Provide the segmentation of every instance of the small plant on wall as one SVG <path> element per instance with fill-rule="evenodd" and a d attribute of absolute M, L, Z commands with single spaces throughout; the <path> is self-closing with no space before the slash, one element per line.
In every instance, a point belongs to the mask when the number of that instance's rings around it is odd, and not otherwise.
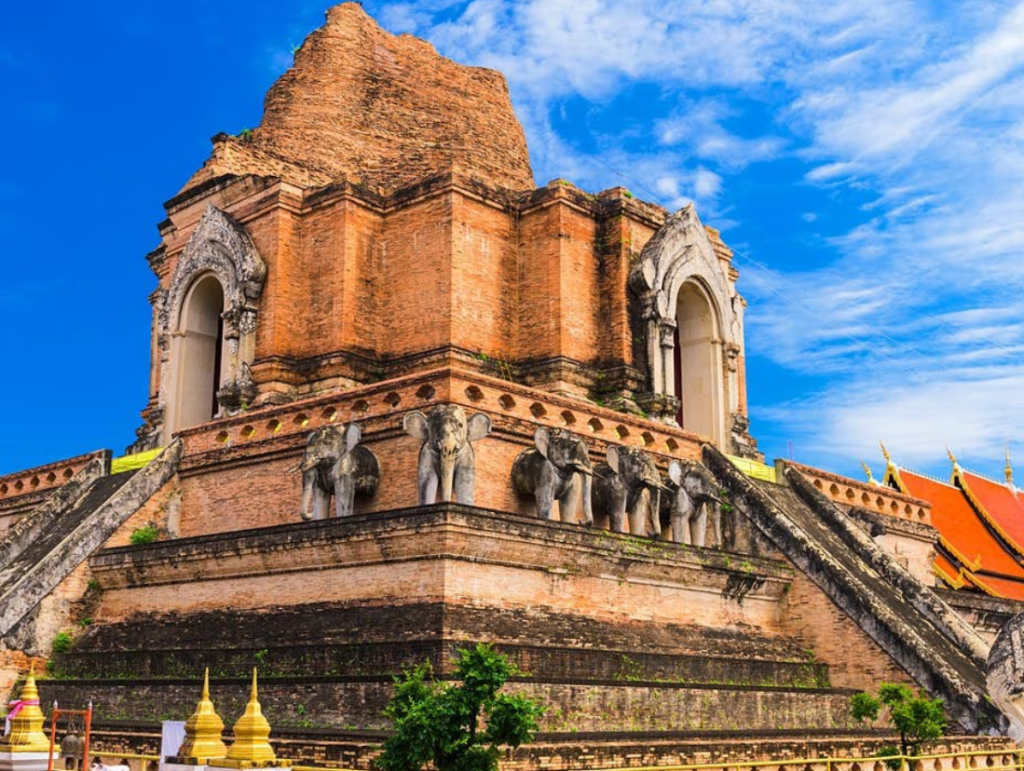
<path fill-rule="evenodd" d="M 417 771 L 431 764 L 436 771 L 496 771 L 501 746 L 517 747 L 532 740 L 544 708 L 529 697 L 498 693 L 507 680 L 518 673 L 514 665 L 488 645 L 478 644 L 474 649 L 461 649 L 455 675 L 462 684 L 449 684 L 435 680 L 430 663 L 424 663 L 396 678 L 394 697 L 384 712 L 394 723 L 395 734 L 385 742 L 383 754 L 375 761 L 376 768 L 386 771 Z"/>
<path fill-rule="evenodd" d="M 52 649 L 53 653 L 67 653 L 71 648 L 73 643 L 73 639 L 69 633 L 62 631 L 57 634 L 53 640 Z"/>
<path fill-rule="evenodd" d="M 129 540 L 132 545 L 142 545 L 152 543 L 159 539 L 160 535 L 159 529 L 153 524 L 148 525 L 136 528 L 131 534 Z"/>

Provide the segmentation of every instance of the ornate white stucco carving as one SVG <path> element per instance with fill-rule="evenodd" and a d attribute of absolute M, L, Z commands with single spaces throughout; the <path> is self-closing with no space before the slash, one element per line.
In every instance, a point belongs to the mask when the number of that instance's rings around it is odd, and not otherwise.
<path fill-rule="evenodd" d="M 161 359 L 159 403 L 167 420 L 161 431 L 166 443 L 177 426 L 178 385 L 181 381 L 181 329 L 183 306 L 195 281 L 202 276 L 212 274 L 220 282 L 224 295 L 224 309 L 222 314 L 227 355 L 218 385 L 219 414 L 231 414 L 255 397 L 255 387 L 249 367 L 255 355 L 255 335 L 258 324 L 258 303 L 263 290 L 267 269 L 252 240 L 241 224 L 229 215 L 211 204 L 205 210 L 189 239 L 173 273 L 169 288 L 155 304 L 159 322 L 158 337 Z"/>
<path fill-rule="evenodd" d="M 225 297 L 225 319 L 238 331 L 244 326 L 246 332 L 255 330 L 257 307 L 266 275 L 266 267 L 249 236 L 241 225 L 226 213 L 211 204 L 208 205 L 187 244 L 173 276 L 167 299 L 161 310 L 161 324 L 166 330 L 172 322 L 176 324 L 184 296 L 195 278 L 203 273 L 212 272 L 221 281 Z"/>
<path fill-rule="evenodd" d="M 644 324 L 652 403 L 661 405 L 660 417 L 668 422 L 674 422 L 672 405 L 676 391 L 674 367 L 674 335 L 679 295 L 685 285 L 693 284 L 711 307 L 715 328 L 713 340 L 715 374 L 721 393 L 716 394 L 715 441 L 724 446 L 727 431 L 733 428 L 733 415 L 738 407 L 739 379 L 742 375 L 735 363 L 741 352 L 743 339 L 742 301 L 693 206 L 689 205 L 671 215 L 645 246 L 630 275 L 629 284 L 641 302 L 641 316 Z"/>

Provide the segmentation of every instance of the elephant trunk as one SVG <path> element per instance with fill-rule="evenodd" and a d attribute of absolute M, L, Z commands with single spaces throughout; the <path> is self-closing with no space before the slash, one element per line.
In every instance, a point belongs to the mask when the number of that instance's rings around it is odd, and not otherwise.
<path fill-rule="evenodd" d="M 317 469 L 315 465 L 308 467 L 303 463 L 303 474 L 300 515 L 303 520 L 312 520 L 315 515 L 315 494 L 317 486 L 319 482 Z"/>
<path fill-rule="evenodd" d="M 440 467 L 439 480 L 440 484 L 441 500 L 445 502 L 451 501 L 458 450 L 458 447 L 455 441 L 447 442 L 442 443 L 440 450 Z"/>
<path fill-rule="evenodd" d="M 660 510 L 661 491 L 667 489 L 664 485 L 659 485 L 656 489 L 652 489 L 650 493 L 650 520 L 653 536 L 661 536 Z"/>
<path fill-rule="evenodd" d="M 583 524 L 588 527 L 594 525 L 594 519 L 592 503 L 593 475 L 593 470 L 581 474 L 580 478 L 584 519 Z"/>

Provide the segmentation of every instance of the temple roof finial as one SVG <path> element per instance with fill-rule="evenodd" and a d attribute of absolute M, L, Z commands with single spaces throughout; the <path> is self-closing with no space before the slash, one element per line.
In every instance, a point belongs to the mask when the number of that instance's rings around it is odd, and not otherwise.
<path fill-rule="evenodd" d="M 892 459 L 890 454 L 882 440 L 879 440 L 879 445 L 881 449 L 883 456 L 888 464 L 892 464 Z"/>
<path fill-rule="evenodd" d="M 1013 485 L 1013 470 L 1011 462 L 1009 444 L 1007 443 L 1005 450 L 1005 461 L 1004 474 L 1007 485 Z"/>
<path fill-rule="evenodd" d="M 869 484 L 878 485 L 877 481 L 874 479 L 871 468 L 868 465 L 862 458 L 860 462 L 863 469 L 865 473 Z"/>
<path fill-rule="evenodd" d="M 947 446 L 946 450 L 948 456 L 954 467 L 954 470 L 959 470 L 960 467 L 956 458 L 952 450 Z"/>

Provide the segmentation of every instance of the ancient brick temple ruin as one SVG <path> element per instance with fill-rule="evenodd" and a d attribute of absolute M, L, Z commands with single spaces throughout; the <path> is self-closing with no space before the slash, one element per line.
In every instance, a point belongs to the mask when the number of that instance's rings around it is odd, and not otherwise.
<path fill-rule="evenodd" d="M 506 759 L 522 768 L 611 766 L 690 759 L 716 745 L 722 757 L 758 757 L 779 748 L 813 755 L 873 749 L 848 714 L 851 693 L 889 681 L 913 683 L 943 698 L 960 734 L 1008 733 L 1021 727 L 1010 692 L 1020 680 L 1021 661 L 1003 654 L 994 677 L 989 648 L 1013 606 L 953 608 L 935 592 L 931 561 L 936 537 L 927 504 L 902 491 L 853 482 L 795 464 L 764 465 L 747 427 L 742 309 L 730 250 L 690 205 L 674 214 L 618 188 L 591 195 L 560 179 L 536 189 L 525 140 L 500 73 L 451 63 L 421 39 L 387 34 L 353 2 L 332 8 L 269 93 L 260 127 L 242 136 L 217 135 L 208 161 L 167 204 L 158 247 L 147 256 L 154 272 L 150 392 L 137 441 L 125 459 L 100 453 L 0 477 L 0 624 L 7 687 L 38 656 L 60 677 L 39 681 L 43 702 L 96 703 L 99 742 L 154 751 L 159 721 L 188 716 L 205 666 L 222 716 L 237 716 L 248 698 L 251 668 L 260 667 L 260 699 L 274 728 L 279 756 L 367 765 L 381 731 L 393 673 L 425 659 L 449 673 L 458 648 L 491 641 L 523 670 L 512 686 L 547 704 L 540 743 Z M 73 632 L 73 644 L 50 651 L 58 632 Z M 129 543 L 140 532 L 160 536 L 151 543 Z"/>

